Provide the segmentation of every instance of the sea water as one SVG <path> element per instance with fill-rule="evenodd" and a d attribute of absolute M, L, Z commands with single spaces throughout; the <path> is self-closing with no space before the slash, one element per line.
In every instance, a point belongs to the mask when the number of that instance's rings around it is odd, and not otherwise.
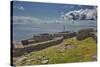
<path fill-rule="evenodd" d="M 96 30 L 97 26 L 97 22 L 94 20 L 78 20 L 74 21 L 68 21 L 60 23 L 55 22 L 57 23 L 49 23 L 51 22 L 47 23 L 35 23 L 37 22 L 33 23 L 35 22 L 31 23 L 30 22 L 26 23 L 17 23 L 13 22 L 12 24 L 14 25 L 12 26 L 13 30 L 12 34 L 13 36 L 13 40 L 18 41 L 25 39 L 32 38 L 33 35 L 44 33 L 51 33 L 55 32 L 70 31 L 74 31 L 75 32 L 81 29 L 88 28 L 95 28 Z"/>

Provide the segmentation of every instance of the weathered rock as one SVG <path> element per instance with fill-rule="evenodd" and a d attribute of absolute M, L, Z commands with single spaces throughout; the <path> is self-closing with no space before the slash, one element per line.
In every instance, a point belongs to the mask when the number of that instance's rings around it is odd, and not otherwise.
<path fill-rule="evenodd" d="M 41 60 L 43 57 L 44 56 L 39 56 L 38 55 L 37 60 Z"/>
<path fill-rule="evenodd" d="M 14 50 L 15 49 L 18 48 L 23 48 L 23 46 L 21 42 L 15 42 L 14 40 L 13 45 Z"/>
<path fill-rule="evenodd" d="M 43 57 L 42 60 L 49 60 L 49 58 L 47 57 Z"/>
<path fill-rule="evenodd" d="M 44 60 L 40 62 L 43 64 L 47 64 L 49 60 Z"/>
<path fill-rule="evenodd" d="M 38 56 L 37 59 L 38 60 L 42 61 L 45 60 L 49 60 L 49 58 L 44 56 Z"/>
<path fill-rule="evenodd" d="M 97 60 L 97 56 L 98 55 L 94 54 L 91 56 L 93 59 L 93 60 Z"/>
<path fill-rule="evenodd" d="M 31 58 L 33 59 L 27 60 L 27 62 L 36 61 L 38 59 L 35 58 Z"/>
<path fill-rule="evenodd" d="M 16 63 L 23 62 L 25 61 L 27 57 L 23 57 L 19 58 L 16 62 Z"/>
<path fill-rule="evenodd" d="M 63 53 L 65 49 L 63 48 L 59 50 L 59 53 Z"/>
<path fill-rule="evenodd" d="M 47 41 L 34 44 L 29 44 L 22 47 L 24 48 L 17 49 L 14 54 L 14 56 L 18 57 L 19 56 L 23 55 L 24 53 L 28 53 L 34 50 L 35 51 L 41 50 L 54 45 L 57 45 L 62 42 L 63 38 L 64 37 L 60 37 L 56 38 L 52 40 Z"/>
<path fill-rule="evenodd" d="M 69 45 L 65 46 L 65 49 L 72 49 L 76 48 L 76 46 L 71 44 L 67 44 Z"/>
<path fill-rule="evenodd" d="M 28 40 L 23 40 L 20 42 L 24 45 L 27 45 L 28 44 Z"/>
<path fill-rule="evenodd" d="M 89 28 L 87 29 L 83 29 L 79 30 L 76 34 L 76 39 L 78 40 L 82 40 L 88 37 L 90 37 L 94 35 L 93 32 L 94 34 L 94 29 L 93 28 Z"/>

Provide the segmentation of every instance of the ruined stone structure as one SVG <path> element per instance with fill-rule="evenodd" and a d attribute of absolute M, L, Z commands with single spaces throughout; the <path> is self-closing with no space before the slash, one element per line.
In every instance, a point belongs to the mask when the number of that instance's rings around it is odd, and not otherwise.
<path fill-rule="evenodd" d="M 86 29 L 82 29 L 77 32 L 76 35 L 77 40 L 82 40 L 88 37 L 91 37 L 96 38 L 97 37 L 94 29 L 90 28 Z"/>
<path fill-rule="evenodd" d="M 13 56 L 19 56 L 25 54 L 23 53 L 28 53 L 34 50 L 35 51 L 43 49 L 51 46 L 56 45 L 62 42 L 63 38 L 64 37 L 57 37 L 59 38 L 55 38 L 55 39 L 43 42 L 41 42 L 33 44 L 29 44 L 24 46 L 20 48 L 15 48 L 14 51 Z"/>
<path fill-rule="evenodd" d="M 60 43 L 64 40 L 63 39 L 71 38 L 72 37 L 76 37 L 77 40 L 82 40 L 88 37 L 93 37 L 95 40 L 97 38 L 96 33 L 97 32 L 93 30 L 95 29 L 90 28 L 86 29 L 82 29 L 77 32 L 64 32 L 52 33 L 48 34 L 48 33 L 36 35 L 32 37 L 34 38 L 23 40 L 20 42 L 14 42 L 13 45 L 13 49 L 14 47 L 13 52 L 13 56 L 20 56 L 24 54 L 24 53 L 28 53 L 34 50 L 34 51 L 41 50 L 48 47 L 59 44 Z"/>
<path fill-rule="evenodd" d="M 33 39 L 29 39 L 23 40 L 20 42 L 24 45 L 33 44 L 38 42 L 32 38 Z"/>
<path fill-rule="evenodd" d="M 54 37 L 58 37 L 63 36 L 64 39 L 69 38 L 76 36 L 76 32 L 68 32 L 70 33 L 66 32 L 68 33 L 64 32 L 60 32 L 62 33 L 54 33 Z"/>
<path fill-rule="evenodd" d="M 38 41 L 36 42 L 41 42 L 51 40 L 55 37 L 51 34 L 45 33 L 43 34 L 41 34 L 33 36 L 33 40 Z"/>

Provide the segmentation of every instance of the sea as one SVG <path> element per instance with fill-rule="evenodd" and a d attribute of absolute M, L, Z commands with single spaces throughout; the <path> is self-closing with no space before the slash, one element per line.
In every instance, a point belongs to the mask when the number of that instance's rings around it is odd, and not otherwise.
<path fill-rule="evenodd" d="M 97 29 L 97 21 L 95 20 L 77 20 L 73 21 L 69 21 L 57 23 L 58 22 L 50 23 L 51 22 L 47 23 L 46 22 L 44 23 L 35 23 L 37 22 L 33 23 L 35 22 L 31 23 L 30 22 L 24 23 L 12 22 L 12 29 L 13 33 L 12 31 L 13 40 L 16 41 L 21 41 L 22 40 L 31 38 L 35 35 L 43 33 L 52 33 L 56 32 L 71 31 L 76 32 L 81 29 L 92 28 Z"/>

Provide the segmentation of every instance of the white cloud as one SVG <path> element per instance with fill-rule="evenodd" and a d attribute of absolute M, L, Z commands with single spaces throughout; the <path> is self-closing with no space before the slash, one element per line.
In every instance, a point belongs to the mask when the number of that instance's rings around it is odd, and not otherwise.
<path fill-rule="evenodd" d="M 32 17 L 19 16 L 13 16 L 13 23 L 16 24 L 29 24 L 40 23 L 42 21 L 40 19 Z"/>
<path fill-rule="evenodd" d="M 22 6 L 20 5 L 18 6 L 13 6 L 13 8 L 21 10 L 25 10 L 26 9 Z"/>
<path fill-rule="evenodd" d="M 24 10 L 24 7 L 23 6 L 19 6 L 18 9 L 23 10 Z"/>
<path fill-rule="evenodd" d="M 64 20 L 70 20 L 68 19 L 75 20 L 96 20 L 97 16 L 97 9 L 95 8 L 93 9 L 83 9 L 71 11 L 67 13 L 65 13 L 65 14 L 61 16 Z"/>

